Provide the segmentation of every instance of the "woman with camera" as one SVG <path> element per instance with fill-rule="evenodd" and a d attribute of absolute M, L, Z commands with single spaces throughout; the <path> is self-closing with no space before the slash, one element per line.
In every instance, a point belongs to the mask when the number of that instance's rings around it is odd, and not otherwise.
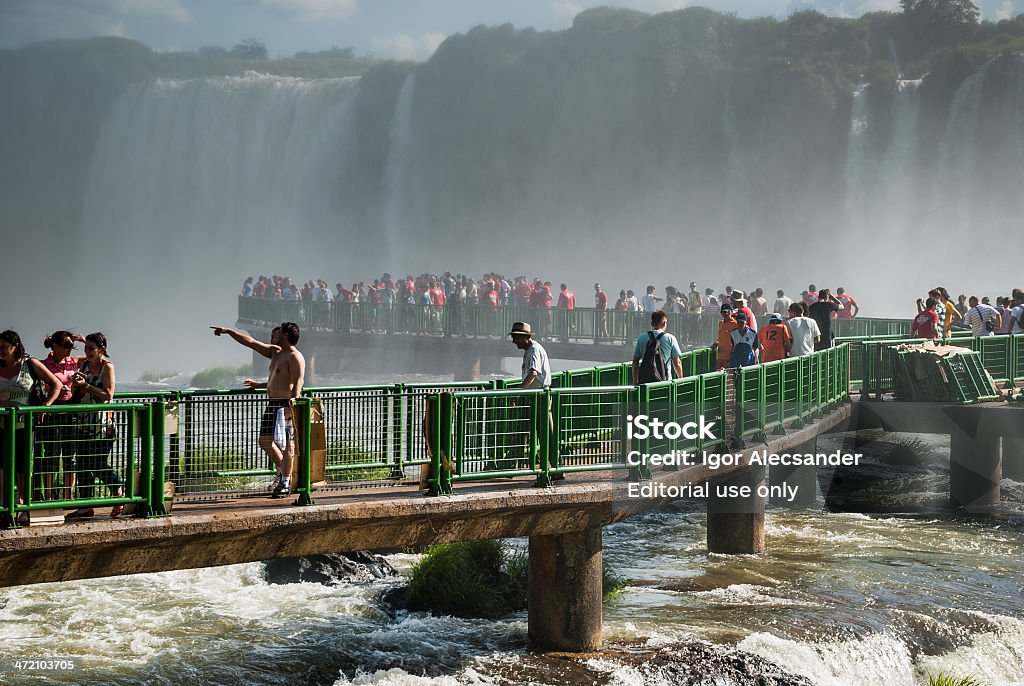
<path fill-rule="evenodd" d="M 87 500 L 94 497 L 96 478 L 106 485 L 113 497 L 121 497 L 123 484 L 120 475 L 109 463 L 116 436 L 116 427 L 111 413 L 103 411 L 81 413 L 76 415 L 78 440 L 77 461 L 79 479 L 79 495 Z M 78 370 L 72 378 L 73 402 L 86 405 L 105 404 L 113 401 L 115 386 L 115 373 L 114 366 L 107 356 L 107 341 L 104 334 L 96 332 L 85 336 L 85 358 L 81 360 Z M 91 508 L 83 508 L 70 513 L 66 519 L 90 518 L 94 513 Z M 123 504 L 113 506 L 110 516 L 115 519 L 123 513 Z"/>
<path fill-rule="evenodd" d="M 73 461 L 76 437 L 73 430 L 74 416 L 68 413 L 50 413 L 41 420 L 36 430 L 36 471 L 42 478 L 44 500 L 60 499 L 55 495 L 54 482 L 59 469 L 63 464 L 64 480 L 64 498 L 69 501 L 73 498 L 75 474 Z M 85 340 L 81 334 L 63 330 L 59 330 L 44 339 L 44 346 L 52 351 L 41 363 L 63 385 L 54 405 L 65 405 L 72 401 L 71 380 L 77 370 L 79 362 L 82 358 L 72 355 L 76 343 Z"/>

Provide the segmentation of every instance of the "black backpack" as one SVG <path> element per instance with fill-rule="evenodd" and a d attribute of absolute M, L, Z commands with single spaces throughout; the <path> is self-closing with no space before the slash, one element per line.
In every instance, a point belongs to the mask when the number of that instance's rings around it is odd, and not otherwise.
<path fill-rule="evenodd" d="M 44 406 L 49 395 L 48 387 L 46 383 L 37 373 L 32 362 L 33 358 L 28 357 L 28 369 L 33 382 L 29 391 L 28 406 Z"/>
<path fill-rule="evenodd" d="M 658 382 L 668 380 L 668 375 L 665 363 L 660 353 L 660 340 L 664 335 L 664 331 L 655 336 L 654 331 L 648 331 L 649 338 L 646 349 L 640 363 L 638 371 L 638 383 L 642 384 Z"/>

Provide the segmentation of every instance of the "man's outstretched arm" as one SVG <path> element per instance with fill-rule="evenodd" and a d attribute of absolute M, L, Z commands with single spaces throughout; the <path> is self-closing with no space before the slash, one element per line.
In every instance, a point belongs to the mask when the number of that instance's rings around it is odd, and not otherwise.
<path fill-rule="evenodd" d="M 280 347 L 275 345 L 264 343 L 255 339 L 247 334 L 235 330 L 228 327 L 210 326 L 215 336 L 219 336 L 226 333 L 237 342 L 244 346 L 248 347 L 263 356 L 269 358 L 274 354 L 280 351 Z"/>

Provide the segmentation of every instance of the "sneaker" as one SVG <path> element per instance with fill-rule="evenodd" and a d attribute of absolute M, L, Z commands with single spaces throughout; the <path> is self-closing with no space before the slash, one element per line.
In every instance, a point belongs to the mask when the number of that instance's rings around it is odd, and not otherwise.
<path fill-rule="evenodd" d="M 275 487 L 272 493 L 271 492 L 271 497 L 275 499 L 288 497 L 290 494 L 290 484 L 286 484 L 283 482 L 279 482 Z"/>
<path fill-rule="evenodd" d="M 272 481 L 266 488 L 267 491 L 274 491 L 280 483 L 282 476 L 281 474 L 275 474 Z"/>

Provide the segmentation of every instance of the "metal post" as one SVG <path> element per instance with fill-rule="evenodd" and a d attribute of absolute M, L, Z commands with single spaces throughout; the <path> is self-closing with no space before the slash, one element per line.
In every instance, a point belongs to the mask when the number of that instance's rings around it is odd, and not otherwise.
<path fill-rule="evenodd" d="M 301 397 L 295 400 L 299 417 L 299 444 L 298 459 L 298 477 L 299 483 L 296 492 L 300 495 L 295 504 L 301 506 L 314 505 L 311 495 L 313 491 L 311 479 L 311 399 L 307 397 Z"/>

